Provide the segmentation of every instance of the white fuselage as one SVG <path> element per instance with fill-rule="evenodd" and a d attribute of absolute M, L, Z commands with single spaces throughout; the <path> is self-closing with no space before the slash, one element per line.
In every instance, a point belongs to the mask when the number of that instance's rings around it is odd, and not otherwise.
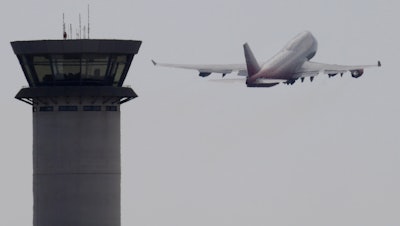
<path fill-rule="evenodd" d="M 296 75 L 297 69 L 302 66 L 305 62 L 309 60 L 316 54 L 317 48 L 317 41 L 310 32 L 306 31 L 301 33 L 291 40 L 286 46 L 267 62 L 261 66 L 261 70 L 253 75 L 248 77 L 247 83 L 257 83 L 257 80 L 269 79 L 292 80 L 296 79 L 301 75 Z"/>

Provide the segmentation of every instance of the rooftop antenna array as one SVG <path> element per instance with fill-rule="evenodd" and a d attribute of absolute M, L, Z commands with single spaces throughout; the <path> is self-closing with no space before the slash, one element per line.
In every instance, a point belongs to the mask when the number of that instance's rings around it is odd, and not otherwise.
<path fill-rule="evenodd" d="M 87 28 L 85 24 L 83 28 L 83 35 L 82 32 L 82 24 L 81 15 L 79 12 L 79 29 L 76 29 L 76 34 L 75 38 L 78 39 L 90 39 L 90 5 L 88 5 L 87 10 Z M 65 15 L 63 12 L 63 38 L 65 41 L 68 37 L 68 39 L 73 39 L 73 33 L 72 25 L 70 22 L 69 27 L 69 33 L 67 33 L 66 28 L 65 19 Z M 87 38 L 86 36 L 87 34 Z"/>

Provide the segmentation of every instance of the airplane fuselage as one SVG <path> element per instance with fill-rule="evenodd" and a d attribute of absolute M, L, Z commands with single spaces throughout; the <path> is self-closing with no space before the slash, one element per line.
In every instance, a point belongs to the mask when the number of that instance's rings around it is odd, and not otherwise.
<path fill-rule="evenodd" d="M 310 32 L 306 31 L 301 33 L 294 38 L 281 50 L 273 57 L 261 66 L 261 70 L 257 73 L 253 75 L 248 77 L 246 83 L 249 85 L 259 83 L 264 79 L 278 79 L 282 80 L 293 81 L 297 79 L 300 75 L 296 75 L 297 70 L 307 61 L 311 59 L 316 53 L 318 45 L 316 40 Z"/>

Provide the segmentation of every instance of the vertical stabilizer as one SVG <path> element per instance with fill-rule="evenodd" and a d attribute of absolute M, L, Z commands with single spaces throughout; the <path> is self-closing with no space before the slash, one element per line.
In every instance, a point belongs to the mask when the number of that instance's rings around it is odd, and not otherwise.
<path fill-rule="evenodd" d="M 255 74 L 260 71 L 260 67 L 249 46 L 246 42 L 243 46 L 244 47 L 244 51 L 247 67 L 248 77 L 249 77 Z"/>

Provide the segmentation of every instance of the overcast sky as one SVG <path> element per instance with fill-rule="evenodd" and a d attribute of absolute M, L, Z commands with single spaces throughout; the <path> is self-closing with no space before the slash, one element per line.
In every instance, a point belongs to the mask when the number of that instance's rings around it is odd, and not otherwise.
<path fill-rule="evenodd" d="M 133 63 L 125 83 L 138 93 L 139 97 L 122 106 L 122 225 L 163 226 L 239 226 L 243 225 L 306 226 L 400 225 L 400 133 L 399 74 L 400 44 L 398 1 L 382 0 L 359 1 L 355 0 L 322 1 L 312 0 L 213 0 L 191 1 L 178 0 L 150 1 L 94 1 L 68 0 L 10 1 L 1 1 L 0 14 L 0 51 L 3 82 L 1 88 L 1 134 L 2 150 L 0 154 L 0 225 L 32 225 L 32 112 L 30 106 L 14 99 L 15 94 L 27 83 L 9 43 L 15 40 L 62 39 L 62 13 L 65 12 L 66 22 L 78 26 L 78 15 L 81 11 L 85 23 L 87 3 L 91 4 L 91 38 L 143 40 L 143 45 Z M 228 84 L 215 83 L 199 77 L 195 71 L 154 67 L 149 60 L 176 63 L 244 63 L 242 44 L 248 42 L 258 60 L 266 60 L 278 51 L 290 39 L 303 30 L 310 30 L 319 41 L 319 50 L 313 61 L 342 64 L 372 64 L 381 59 L 383 67 L 368 69 L 362 77 L 354 79 L 347 73 L 343 78 L 320 75 L 313 82 L 297 83 L 293 86 L 280 85 L 270 88 L 251 89 L 240 83 Z"/>

